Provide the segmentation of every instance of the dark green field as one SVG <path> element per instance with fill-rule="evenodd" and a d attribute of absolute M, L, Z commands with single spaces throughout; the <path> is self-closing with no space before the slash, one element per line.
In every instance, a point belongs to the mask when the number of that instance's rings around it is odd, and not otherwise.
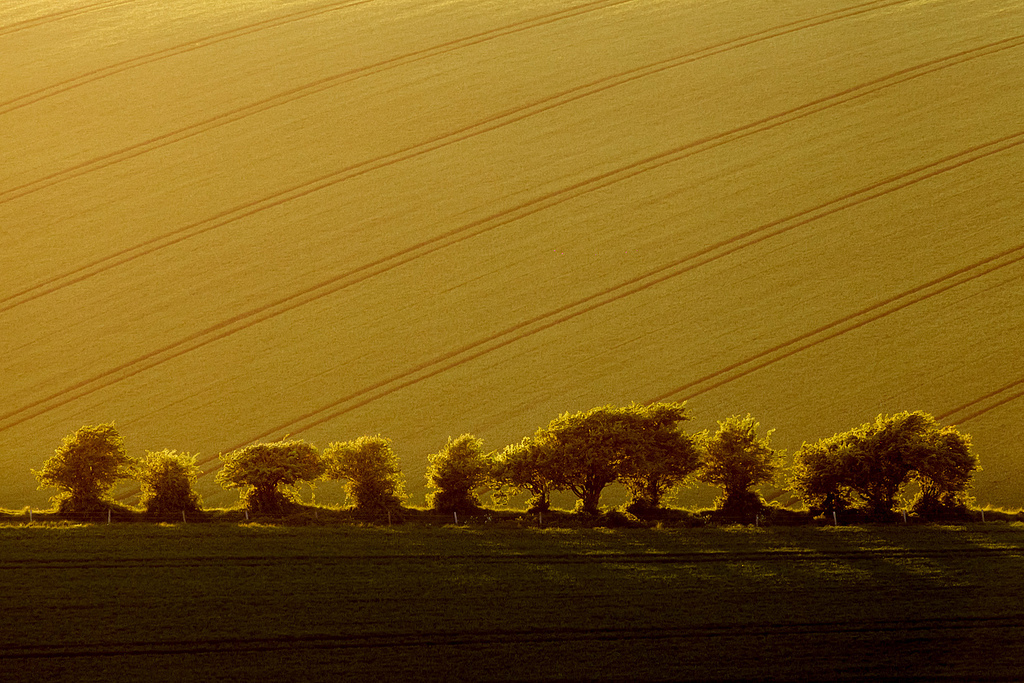
<path fill-rule="evenodd" d="M 286 527 L 230 524 L 49 526 L 0 527 L 0 585 L 4 614 L 0 654 L 0 681 L 324 680 L 335 679 L 827 679 L 1010 680 L 1024 678 L 1024 610 L 1020 588 L 1024 570 L 1024 524 L 985 525 L 611 530 L 402 526 L 395 529 L 351 526 Z"/>

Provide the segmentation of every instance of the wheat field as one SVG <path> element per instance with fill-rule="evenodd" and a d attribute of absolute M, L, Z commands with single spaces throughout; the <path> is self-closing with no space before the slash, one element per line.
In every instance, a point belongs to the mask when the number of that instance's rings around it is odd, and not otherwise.
<path fill-rule="evenodd" d="M 422 502 L 425 459 L 451 436 L 472 431 L 493 449 L 518 440 L 563 411 L 655 400 L 687 400 L 700 430 L 731 414 L 752 413 L 788 451 L 896 410 L 925 410 L 971 434 L 983 465 L 974 490 L 980 504 L 1024 506 L 1024 361 L 1024 4 L 1017 0 L 706 0 L 277 0 L 13 0 L 0 7 L 0 493 L 0 506 L 47 505 L 31 472 L 79 425 L 115 420 L 133 456 L 167 447 L 200 454 L 206 503 L 229 504 L 237 498 L 212 483 L 217 454 L 257 440 L 291 435 L 319 445 L 380 432 L 394 439 L 414 502 Z"/>

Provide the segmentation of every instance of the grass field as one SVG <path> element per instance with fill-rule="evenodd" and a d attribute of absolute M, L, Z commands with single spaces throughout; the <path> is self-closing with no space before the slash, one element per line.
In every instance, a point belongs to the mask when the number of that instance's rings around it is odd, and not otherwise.
<path fill-rule="evenodd" d="M 1024 622 L 1018 583 L 1024 567 L 1024 526 L 1018 523 L 946 527 L 730 528 L 678 530 L 549 530 L 490 527 L 289 527 L 221 524 L 0 527 L 0 595 L 4 596 L 0 665 L 3 681 L 324 680 L 339 678 L 432 679 L 773 680 L 1020 680 Z"/>
<path fill-rule="evenodd" d="M 47 506 L 32 475 L 65 436 L 83 425 L 116 420 L 133 455 L 167 447 L 199 454 L 211 472 L 218 452 L 287 434 L 319 444 L 380 432 L 394 438 L 416 504 L 422 502 L 425 459 L 451 436 L 472 431 L 494 449 L 518 440 L 563 411 L 657 399 L 689 400 L 699 430 L 730 414 L 751 412 L 788 449 L 875 418 L 876 413 L 922 409 L 972 434 L 984 468 L 975 490 L 981 505 L 1024 506 L 1022 316 L 1024 289 L 1024 6 L 1017 0 L 754 0 L 750 2 L 666 0 L 286 0 L 11 0 L 0 12 L 0 506 Z M 201 485 L 209 505 L 232 504 L 207 475 Z"/>

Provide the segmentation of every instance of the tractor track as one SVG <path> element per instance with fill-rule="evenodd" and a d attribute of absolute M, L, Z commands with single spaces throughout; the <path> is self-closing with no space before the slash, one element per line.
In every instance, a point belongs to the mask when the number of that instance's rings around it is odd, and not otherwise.
<path fill-rule="evenodd" d="M 0 27 L 0 36 L 3 36 L 81 15 L 122 5 L 130 4 L 134 0 L 105 0 L 46 14 L 12 23 Z"/>
<path fill-rule="evenodd" d="M 745 36 L 675 58 L 603 79 L 546 97 L 528 104 L 487 118 L 465 127 L 383 156 L 363 161 L 221 212 L 200 221 L 175 229 L 87 263 L 0 298 L 0 313 L 80 282 L 118 266 L 245 218 L 366 174 L 380 170 L 497 129 L 590 95 L 690 62 L 802 29 L 786 24 L 749 36 Z M 850 91 L 869 89 L 879 82 L 903 76 L 908 80 L 966 61 L 1024 44 L 1024 35 L 1010 38 L 936 59 L 854 87 Z M 102 168 L 147 151 L 149 142 L 140 144 L 0 193 L 0 203 L 13 200 L 66 178 Z M 161 136 L 168 145 L 177 134 L 189 137 L 203 131 L 197 128 Z M 250 115 L 238 109 L 208 122 L 226 121 L 236 114 L 240 117 Z M 828 20 L 804 21 L 815 26 L 845 18 L 833 12 Z M 903 3 L 910 0 L 886 0 L 884 6 Z M 796 110 L 818 104 L 814 101 Z M 877 9 L 877 1 L 868 4 Z M 858 9 L 857 14 L 871 10 Z"/>
<path fill-rule="evenodd" d="M 318 634 L 223 638 L 131 640 L 108 642 L 55 644 L 0 647 L 0 660 L 51 658 L 117 657 L 260 652 L 281 650 L 322 649 L 332 650 L 420 648 L 522 644 L 551 642 L 704 640 L 726 638 L 829 636 L 836 634 L 882 634 L 903 635 L 929 633 L 972 632 L 998 630 L 1024 632 L 1024 614 L 995 616 L 952 616 L 945 618 L 914 618 L 883 620 L 844 620 L 717 623 L 679 626 L 568 628 L 496 629 L 394 632 L 365 632 L 346 634 Z"/>
<path fill-rule="evenodd" d="M 940 68 L 945 64 L 958 63 L 965 53 L 959 53 L 946 61 L 929 62 L 729 131 L 627 165 L 472 222 L 369 263 L 314 284 L 275 301 L 231 317 L 128 362 L 0 415 L 1 431 L 201 347 L 427 255 L 580 196 L 740 138 L 768 130 Z M 888 178 L 802 212 L 762 225 L 590 296 L 545 313 L 426 364 L 433 365 L 522 329 L 559 316 L 559 323 L 679 275 L 707 263 L 829 215 L 1024 143 L 1024 131 L 972 148 Z M 392 377 L 359 393 L 363 394 L 397 380 Z M 0 304 L 0 312 L 8 310 L 18 303 Z M 970 52 L 988 54 L 988 45 Z M 422 365 L 404 375 L 424 369 Z M 310 413 L 297 419 L 312 417 Z"/>

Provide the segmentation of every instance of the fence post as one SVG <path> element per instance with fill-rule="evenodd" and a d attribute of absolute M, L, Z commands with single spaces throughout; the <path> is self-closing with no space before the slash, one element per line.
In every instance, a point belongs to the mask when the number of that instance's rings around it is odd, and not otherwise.
<path fill-rule="evenodd" d="M 833 509 L 834 526 L 838 526 L 837 515 L 836 511 L 834 510 Z"/>
<path fill-rule="evenodd" d="M 904 523 L 907 524 L 907 514 L 905 510 L 901 512 L 903 513 L 903 515 Z"/>
<path fill-rule="evenodd" d="M 457 512 L 453 512 L 455 525 L 458 525 L 458 519 Z"/>
<path fill-rule="evenodd" d="M 247 522 L 249 519 L 249 515 L 247 507 L 245 510 L 245 516 Z"/>
<path fill-rule="evenodd" d="M 108 509 L 108 521 L 107 519 L 108 526 L 111 522 L 111 519 L 112 511 L 109 507 Z"/>
<path fill-rule="evenodd" d="M 985 514 L 983 508 L 981 511 L 982 522 L 985 523 Z"/>
<path fill-rule="evenodd" d="M 543 510 L 539 510 L 538 512 L 539 518 L 539 527 L 543 528 Z"/>
<path fill-rule="evenodd" d="M 185 510 L 182 510 L 182 515 L 183 523 L 187 523 Z"/>

